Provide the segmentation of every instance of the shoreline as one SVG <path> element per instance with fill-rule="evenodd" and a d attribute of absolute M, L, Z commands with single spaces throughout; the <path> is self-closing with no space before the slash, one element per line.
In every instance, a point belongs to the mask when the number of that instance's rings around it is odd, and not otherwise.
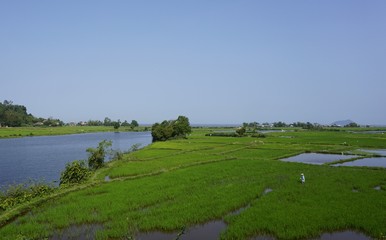
<path fill-rule="evenodd" d="M 0 128 L 0 139 L 19 138 L 23 137 L 44 136 L 66 135 L 75 134 L 91 133 L 100 132 L 142 132 L 149 131 L 149 127 L 140 126 L 134 129 L 131 129 L 127 127 L 122 127 L 118 129 L 114 129 L 113 127 L 107 126 L 109 127 L 103 126 L 63 126 L 61 127 L 6 127 Z"/>

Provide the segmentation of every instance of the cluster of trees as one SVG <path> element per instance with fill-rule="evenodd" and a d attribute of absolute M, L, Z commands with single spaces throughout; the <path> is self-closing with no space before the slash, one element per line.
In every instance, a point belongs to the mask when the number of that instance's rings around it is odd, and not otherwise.
<path fill-rule="evenodd" d="M 86 124 L 89 126 L 112 126 L 116 129 L 118 129 L 120 126 L 125 127 L 129 127 L 132 129 L 133 129 L 139 126 L 139 124 L 136 120 L 132 120 L 130 123 L 126 120 L 123 122 L 119 121 L 121 120 L 116 121 L 112 121 L 110 118 L 106 117 L 103 122 L 99 120 L 89 120 Z"/>
<path fill-rule="evenodd" d="M 295 122 L 290 124 L 284 123 L 286 122 L 278 121 L 280 122 L 275 122 L 271 124 L 269 123 L 263 123 L 261 124 L 257 122 L 252 122 L 250 123 L 244 122 L 242 127 L 251 131 L 255 131 L 255 130 L 264 128 L 269 127 L 281 128 L 286 127 L 299 127 L 305 129 L 320 129 L 324 127 L 320 124 L 316 123 L 304 122 Z M 359 127 L 359 125 L 354 122 L 351 123 L 344 126 L 345 127 Z M 334 125 L 331 126 L 334 127 Z"/>
<path fill-rule="evenodd" d="M 33 123 L 35 119 L 32 115 L 27 113 L 27 110 L 25 106 L 19 105 L 14 105 L 12 101 L 8 101 L 6 100 L 2 103 L 0 103 L 0 122 L 1 126 L 5 126 L 16 127 L 27 124 L 33 124 Z"/>
<path fill-rule="evenodd" d="M 27 113 L 27 109 L 26 106 L 13 104 L 13 101 L 4 100 L 4 102 L 0 104 L 0 126 L 16 127 L 25 126 L 31 126 L 35 125 L 44 126 L 62 126 L 64 123 L 58 119 L 49 118 L 47 119 L 41 118 L 37 118 L 32 115 Z"/>
<path fill-rule="evenodd" d="M 168 121 L 166 120 L 161 123 L 156 123 L 152 125 L 152 129 L 151 133 L 152 133 L 153 142 L 160 141 L 164 141 L 175 138 L 185 138 L 187 134 L 191 133 L 191 127 L 188 118 L 184 116 L 180 116 L 175 120 L 170 120 Z"/>

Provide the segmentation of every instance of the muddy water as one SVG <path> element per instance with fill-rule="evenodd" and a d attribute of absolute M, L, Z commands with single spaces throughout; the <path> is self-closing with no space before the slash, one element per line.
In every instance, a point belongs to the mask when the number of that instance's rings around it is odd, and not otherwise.
<path fill-rule="evenodd" d="M 197 225 L 189 229 L 179 236 L 179 233 L 175 232 L 176 233 L 153 232 L 147 233 L 142 233 L 135 238 L 138 240 L 172 240 L 176 239 L 183 240 L 188 240 L 205 239 L 212 240 L 219 239 L 221 232 L 225 231 L 227 225 L 222 221 L 213 221 L 206 224 L 201 225 Z M 361 233 L 353 231 L 342 231 L 344 232 L 325 233 L 320 236 L 316 238 L 312 238 L 312 240 L 371 240 L 371 238 Z M 251 240 L 275 240 L 276 238 L 272 236 L 262 235 L 251 238 Z"/>
<path fill-rule="evenodd" d="M 169 240 L 174 239 L 185 240 L 208 239 L 219 239 L 220 233 L 226 229 L 226 225 L 224 221 L 219 220 L 217 221 L 213 221 L 200 225 L 196 225 L 187 229 L 180 233 L 176 232 L 170 233 L 166 233 L 157 231 L 157 232 L 142 233 L 137 235 L 136 239 L 141 240 Z"/>
<path fill-rule="evenodd" d="M 207 223 L 199 225 L 196 225 L 178 232 L 178 231 L 169 233 L 163 232 L 158 231 L 145 233 L 141 233 L 137 235 L 135 239 L 140 240 L 172 240 L 176 239 L 183 240 L 208 239 L 208 240 L 215 239 L 219 239 L 222 231 L 223 233 L 226 229 L 227 225 L 223 220 L 218 220 L 214 221 L 211 221 Z M 341 231 L 343 232 L 325 233 L 319 237 L 312 240 L 367 240 L 372 239 L 363 234 L 352 231 Z M 233 216 L 238 215 L 245 211 L 251 207 L 251 202 L 259 200 L 256 198 L 247 205 L 227 214 Z M 276 238 L 272 236 L 266 235 L 259 235 L 250 239 L 253 240 L 275 240 Z M 267 188 L 263 191 L 262 196 L 263 196 L 273 191 L 271 188 Z"/>
<path fill-rule="evenodd" d="M 81 225 L 72 225 L 69 227 L 64 229 L 57 232 L 50 238 L 48 239 L 53 240 L 91 240 L 96 239 L 96 232 L 99 230 L 103 229 L 103 225 L 99 224 L 83 224 Z"/>
<path fill-rule="evenodd" d="M 361 233 L 356 232 L 352 231 L 342 231 L 344 232 L 325 233 L 320 236 L 320 238 L 316 238 L 315 240 L 369 240 L 373 239 Z"/>
<path fill-rule="evenodd" d="M 292 162 L 296 162 L 310 164 L 314 164 L 319 165 L 335 161 L 348 159 L 356 157 L 358 156 L 353 155 L 346 155 L 330 154 L 310 153 L 306 153 L 302 154 L 284 159 L 281 159 L 281 161 Z"/>

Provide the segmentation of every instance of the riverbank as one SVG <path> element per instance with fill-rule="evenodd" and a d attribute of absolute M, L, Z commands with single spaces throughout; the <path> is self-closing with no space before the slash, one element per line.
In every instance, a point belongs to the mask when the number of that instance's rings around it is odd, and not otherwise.
<path fill-rule="evenodd" d="M 142 126 L 132 129 L 129 127 L 121 127 L 117 130 L 110 126 L 63 126 L 61 127 L 4 127 L 0 128 L 0 138 L 15 138 L 19 137 L 40 136 L 65 135 L 72 134 L 90 133 L 97 132 L 116 132 L 139 131 L 147 131 L 151 128 Z"/>
<path fill-rule="evenodd" d="M 174 232 L 185 234 L 183 229 L 215 221 L 223 221 L 226 226 L 218 237 L 224 239 L 245 239 L 268 235 L 277 239 L 306 239 L 319 236 L 323 233 L 344 230 L 356 230 L 374 238 L 381 238 L 386 232 L 384 208 L 386 210 L 386 168 L 338 167 L 277 161 L 283 158 L 307 152 L 346 153 L 362 148 L 386 149 L 386 138 L 381 134 L 358 134 L 346 132 L 326 132 L 308 131 L 267 133 L 264 138 L 242 137 L 215 137 L 205 136 L 210 130 L 200 129 L 194 131 L 188 139 L 154 143 L 140 151 L 124 155 L 122 160 L 110 162 L 95 174 L 91 180 L 77 190 L 45 199 L 24 212 L 10 216 L 9 211 L 2 213 L 1 220 L 5 214 L 10 221 L 0 229 L 0 235 L 13 239 L 18 236 L 35 239 L 47 238 L 67 233 L 72 229 L 89 229 L 76 237 L 89 236 L 96 239 L 110 239 L 135 238 L 143 233 Z M 300 172 L 306 175 L 306 184 L 299 183 Z"/>

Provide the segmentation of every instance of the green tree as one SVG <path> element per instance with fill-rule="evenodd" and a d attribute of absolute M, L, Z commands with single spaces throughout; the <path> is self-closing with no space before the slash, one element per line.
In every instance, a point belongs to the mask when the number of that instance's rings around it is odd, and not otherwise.
<path fill-rule="evenodd" d="M 245 134 L 246 130 L 246 128 L 244 127 L 238 127 L 240 128 L 236 129 L 236 132 L 239 136 L 243 136 Z"/>
<path fill-rule="evenodd" d="M 130 125 L 126 119 L 121 125 L 123 127 L 129 127 Z"/>
<path fill-rule="evenodd" d="M 186 135 L 191 133 L 191 127 L 188 118 L 184 116 L 180 116 L 173 122 L 173 126 L 174 136 L 179 137 L 186 137 Z"/>
<path fill-rule="evenodd" d="M 110 118 L 106 117 L 105 116 L 104 122 L 104 126 L 111 126 L 112 124 L 112 122 Z"/>
<path fill-rule="evenodd" d="M 165 141 L 172 138 L 177 138 L 186 137 L 187 134 L 191 133 L 191 127 L 188 118 L 184 116 L 180 116 L 176 119 L 178 120 L 163 121 L 161 124 L 157 123 L 153 124 L 152 128 L 152 132 L 153 142 L 158 141 Z"/>
<path fill-rule="evenodd" d="M 353 128 L 360 127 L 357 123 L 353 122 L 352 122 L 348 124 L 343 127 L 352 127 Z"/>
<path fill-rule="evenodd" d="M 133 129 L 139 126 L 138 122 L 136 120 L 132 120 L 130 124 L 131 129 Z"/>
<path fill-rule="evenodd" d="M 118 121 L 116 121 L 112 123 L 115 130 L 117 130 L 121 125 L 121 123 L 119 119 Z"/>
<path fill-rule="evenodd" d="M 83 181 L 87 180 L 90 175 L 90 172 L 86 165 L 85 161 L 81 161 L 77 160 L 66 164 L 65 170 L 61 173 L 60 181 L 60 185 L 65 184 L 71 184 L 85 182 Z"/>
<path fill-rule="evenodd" d="M 94 170 L 99 168 L 103 166 L 104 165 L 104 161 L 106 157 L 106 154 L 112 149 L 108 149 L 112 146 L 112 141 L 103 140 L 103 141 L 99 143 L 97 148 L 89 148 L 86 150 L 89 154 L 88 161 L 88 165 L 90 169 Z"/>
<path fill-rule="evenodd" d="M 153 142 L 158 141 L 165 141 L 173 137 L 173 127 L 170 121 L 163 121 L 161 124 L 157 123 L 152 126 L 152 132 Z"/>

